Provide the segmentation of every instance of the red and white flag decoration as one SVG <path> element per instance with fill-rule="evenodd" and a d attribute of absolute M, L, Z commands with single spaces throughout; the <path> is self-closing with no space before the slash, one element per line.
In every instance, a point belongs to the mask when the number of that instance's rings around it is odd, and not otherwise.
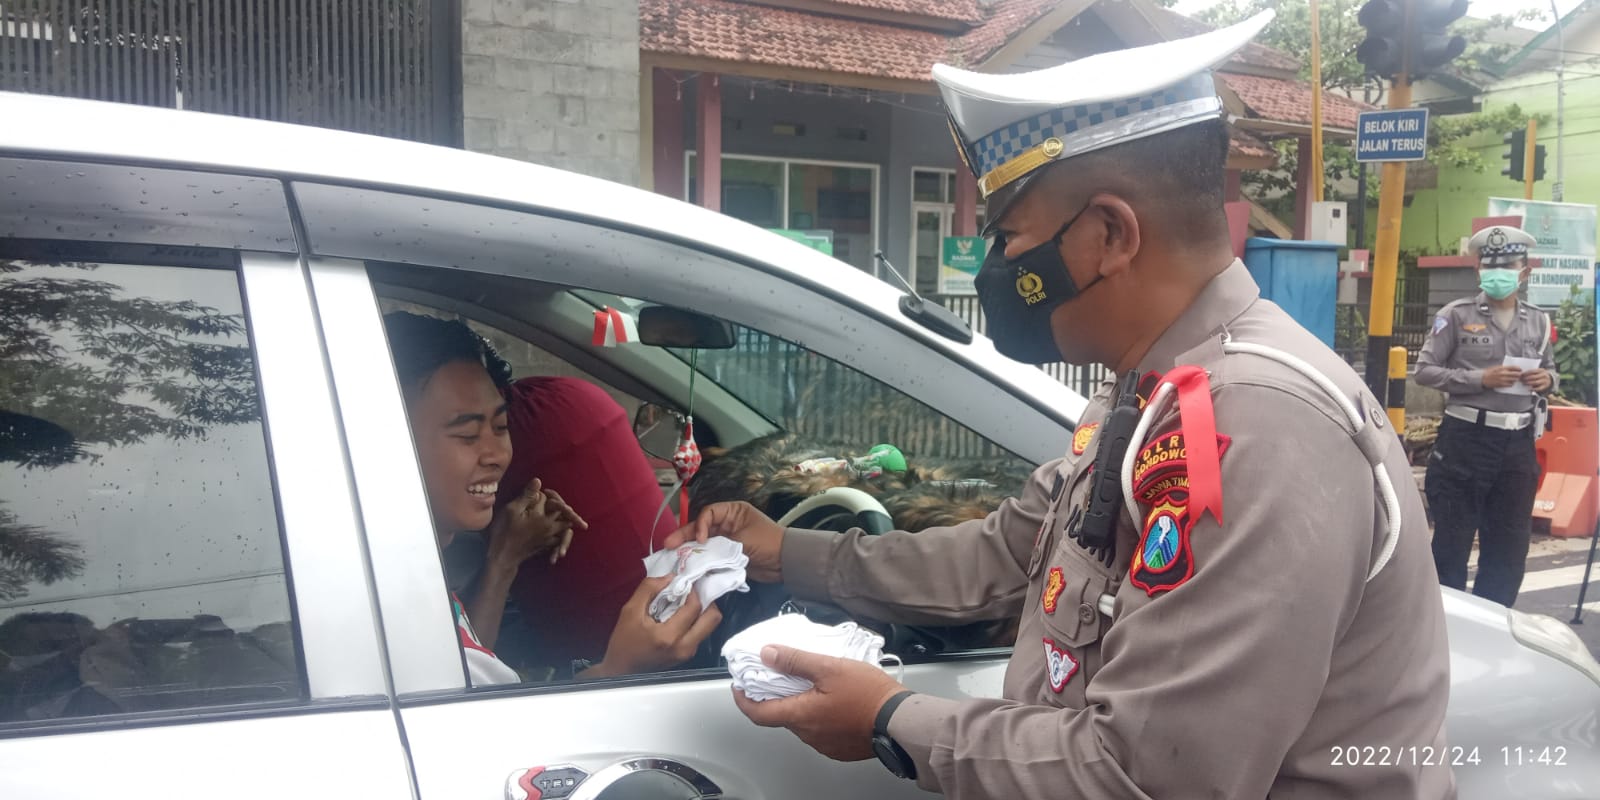
<path fill-rule="evenodd" d="M 621 344 L 636 342 L 638 338 L 636 323 L 631 315 L 608 306 L 594 312 L 594 328 L 592 344 L 596 347 L 614 347 Z"/>

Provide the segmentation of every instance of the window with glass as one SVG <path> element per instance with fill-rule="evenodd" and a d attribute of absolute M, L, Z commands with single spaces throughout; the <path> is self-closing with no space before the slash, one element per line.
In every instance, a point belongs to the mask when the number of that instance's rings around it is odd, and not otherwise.
<path fill-rule="evenodd" d="M 491 295 L 504 300 L 476 315 L 467 303 L 439 303 L 450 311 L 384 298 L 384 310 L 418 313 L 462 324 L 490 340 L 512 368 L 501 381 L 469 355 L 449 365 L 430 365 L 428 379 L 406 378 L 415 342 L 389 331 L 431 504 L 456 611 L 474 631 L 469 657 L 486 652 L 506 669 L 498 683 L 582 680 L 716 666 L 722 642 L 783 606 L 782 587 L 757 588 L 719 601 L 725 620 L 693 650 L 635 664 L 607 664 L 608 648 L 644 572 L 640 560 L 677 527 L 682 515 L 716 502 L 746 500 L 780 521 L 822 481 L 855 486 L 877 499 L 896 525 L 911 531 L 978 518 L 1021 490 L 1033 466 L 900 390 L 822 354 L 751 328 L 633 298 L 512 279 L 483 277 L 461 281 L 450 290 L 464 298 Z M 496 526 L 532 479 L 556 493 L 590 527 L 572 537 L 569 551 L 552 560 L 554 536 L 511 566 L 516 579 L 493 584 Z M 951 628 L 879 625 L 899 653 L 918 654 L 1010 646 L 1014 620 Z M 492 427 L 477 431 L 446 430 L 439 446 L 424 441 L 462 416 L 453 407 L 429 413 L 430 394 L 461 398 L 499 382 L 505 409 L 486 392 L 482 416 Z M 687 487 L 677 485 L 672 460 L 691 414 L 704 462 Z M 629 316 L 635 339 L 613 346 L 592 345 L 595 312 L 610 309 Z M 449 491 L 476 481 L 495 484 L 493 510 L 485 512 Z M 842 531 L 855 525 L 847 513 L 800 519 L 797 524 Z M 842 467 L 834 473 L 797 482 L 798 465 L 821 458 Z M 485 448 L 458 477 L 451 477 L 451 449 Z M 890 445 L 905 462 L 873 461 L 874 447 Z M 546 339 L 583 345 L 563 356 L 537 343 Z M 626 394 L 595 378 L 620 374 L 631 387 Z M 402 282 L 417 270 L 396 267 L 382 283 Z"/>
<path fill-rule="evenodd" d="M 876 273 L 875 254 L 878 167 L 868 165 L 745 157 L 723 156 L 721 213 L 770 229 L 791 230 L 821 244 L 824 251 L 864 271 Z M 686 200 L 697 204 L 700 198 L 696 175 L 697 153 L 688 153 Z"/>
<path fill-rule="evenodd" d="M 0 251 L 0 723 L 295 700 L 305 693 L 250 342 L 235 269 L 9 258 Z"/>
<path fill-rule="evenodd" d="M 919 169 L 912 172 L 913 192 L 911 259 L 915 285 L 921 295 L 939 295 L 939 275 L 943 254 L 944 239 L 953 235 L 955 211 L 956 175 L 953 170 Z M 981 230 L 985 220 L 984 207 L 980 199 L 976 199 L 977 229 Z"/>

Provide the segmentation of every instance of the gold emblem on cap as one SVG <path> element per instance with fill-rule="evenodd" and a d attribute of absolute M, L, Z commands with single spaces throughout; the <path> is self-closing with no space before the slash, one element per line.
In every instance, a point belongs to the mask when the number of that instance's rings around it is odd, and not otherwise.
<path fill-rule="evenodd" d="M 1032 147 L 980 177 L 979 186 L 982 197 L 987 198 L 998 190 L 1056 159 L 1064 153 L 1064 143 L 1060 138 L 1053 137 Z"/>

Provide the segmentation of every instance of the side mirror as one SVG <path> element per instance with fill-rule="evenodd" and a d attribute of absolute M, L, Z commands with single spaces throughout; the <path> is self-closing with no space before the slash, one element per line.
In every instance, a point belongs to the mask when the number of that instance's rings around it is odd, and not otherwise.
<path fill-rule="evenodd" d="M 693 312 L 666 306 L 647 306 L 639 312 L 637 330 L 641 344 L 663 347 L 716 350 L 734 348 L 737 343 L 734 329 L 731 323 Z"/>
<path fill-rule="evenodd" d="M 676 447 L 678 434 L 683 430 L 686 419 L 678 412 L 670 408 L 649 402 L 641 404 L 634 417 L 633 428 L 637 440 L 646 454 L 659 458 L 670 458 Z"/>

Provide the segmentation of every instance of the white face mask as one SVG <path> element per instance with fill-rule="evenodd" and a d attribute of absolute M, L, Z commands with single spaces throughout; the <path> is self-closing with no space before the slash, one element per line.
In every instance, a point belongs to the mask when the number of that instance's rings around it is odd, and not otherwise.
<path fill-rule="evenodd" d="M 746 571 L 749 560 L 739 542 L 723 537 L 713 537 L 704 543 L 691 542 L 674 550 L 657 552 L 644 561 L 647 577 L 674 576 L 672 582 L 654 598 L 649 609 L 653 618 L 660 622 L 666 621 L 681 608 L 691 590 L 696 592 L 703 609 L 708 608 L 720 597 L 730 592 L 747 592 Z"/>

